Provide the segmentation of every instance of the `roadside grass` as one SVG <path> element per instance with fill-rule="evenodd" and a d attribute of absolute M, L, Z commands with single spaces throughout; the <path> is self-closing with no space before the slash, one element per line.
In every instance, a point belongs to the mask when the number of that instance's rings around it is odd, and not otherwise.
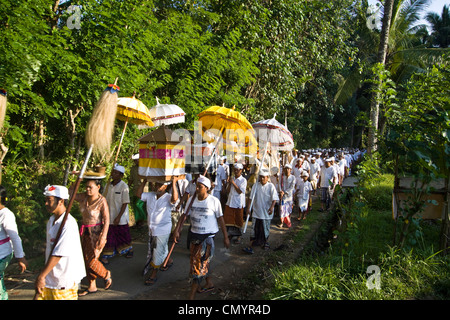
<path fill-rule="evenodd" d="M 353 212 L 347 212 L 346 227 L 334 232 L 334 238 L 325 254 L 319 253 L 313 249 L 305 251 L 293 264 L 275 266 L 271 270 L 272 276 L 264 299 L 287 300 L 299 299 L 312 300 L 375 300 L 450 299 L 450 278 L 449 257 L 440 255 L 435 249 L 438 245 L 440 221 L 420 221 L 420 239 L 413 245 L 399 249 L 393 245 L 394 222 L 391 210 L 392 177 L 384 174 L 379 180 L 364 190 L 359 205 L 352 206 Z M 300 239 L 302 234 L 297 234 L 296 238 Z"/>

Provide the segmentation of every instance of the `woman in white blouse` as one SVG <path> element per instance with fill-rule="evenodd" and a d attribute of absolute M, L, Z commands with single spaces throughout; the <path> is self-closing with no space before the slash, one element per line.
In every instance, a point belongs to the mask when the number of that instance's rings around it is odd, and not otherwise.
<path fill-rule="evenodd" d="M 0 300 L 7 300 L 8 296 L 3 279 L 5 270 L 14 255 L 18 262 L 22 273 L 26 270 L 27 263 L 22 246 L 22 242 L 18 232 L 16 221 L 13 212 L 5 206 L 7 201 L 6 190 L 3 186 L 0 186 L 0 283 Z"/>

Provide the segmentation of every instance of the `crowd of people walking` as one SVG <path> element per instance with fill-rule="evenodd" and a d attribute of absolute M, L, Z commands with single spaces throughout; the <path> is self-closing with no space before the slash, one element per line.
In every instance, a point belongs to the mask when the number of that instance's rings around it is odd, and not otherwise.
<path fill-rule="evenodd" d="M 244 246 L 242 254 L 253 254 L 256 246 L 268 251 L 271 225 L 276 217 L 280 228 L 291 228 L 293 219 L 304 220 L 311 211 L 312 195 L 316 195 L 320 200 L 320 211 L 327 211 L 332 203 L 334 188 L 352 173 L 354 163 L 360 160 L 365 152 L 357 149 L 335 149 L 295 150 L 280 155 L 276 154 L 268 155 L 277 161 L 262 163 L 258 160 L 252 164 L 248 160 L 228 162 L 226 157 L 221 157 L 217 167 L 213 174 L 202 175 L 197 173 L 174 177 L 169 181 L 150 182 L 137 174 L 137 162 L 128 175 L 128 182 L 123 181 L 127 171 L 123 166 L 115 165 L 111 174 L 111 179 L 102 187 L 102 180 L 94 177 L 85 178 L 84 191 L 76 194 L 74 199 L 79 205 L 83 221 L 77 222 L 70 213 L 64 220 L 69 196 L 73 191 L 73 186 L 48 185 L 43 191 L 45 198 L 45 206 L 50 215 L 46 229 L 46 254 L 45 265 L 35 281 L 36 300 L 73 299 L 97 292 L 97 279 L 104 280 L 104 289 L 108 290 L 113 285 L 113 277 L 108 268 L 109 260 L 118 255 L 131 259 L 134 253 L 130 229 L 130 214 L 134 215 L 134 223 L 148 225 L 148 248 L 146 262 L 142 267 L 143 284 L 151 286 L 157 281 L 158 271 L 167 270 L 174 263 L 168 243 L 179 243 L 181 229 L 185 223 L 189 222 L 188 245 L 190 258 L 189 277 L 191 284 L 189 299 L 194 299 L 197 293 L 207 292 L 215 289 L 209 270 L 215 247 L 214 237 L 220 230 L 224 236 L 224 245 L 227 249 L 231 243 L 241 244 L 243 231 L 250 227 L 250 242 Z M 14 256 L 23 272 L 27 267 L 27 263 L 13 212 L 7 208 L 7 191 L 0 185 L 0 299 L 9 299 L 3 280 L 4 271 Z M 89 283 L 85 290 L 80 290 L 79 285 L 85 277 Z M 138 161 L 138 154 L 132 157 Z"/>

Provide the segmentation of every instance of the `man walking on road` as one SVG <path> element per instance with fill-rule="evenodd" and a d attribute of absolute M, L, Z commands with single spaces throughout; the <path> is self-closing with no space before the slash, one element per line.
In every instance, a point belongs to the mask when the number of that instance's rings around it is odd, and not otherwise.
<path fill-rule="evenodd" d="M 214 235 L 218 232 L 220 227 L 224 236 L 224 246 L 229 249 L 229 241 L 220 203 L 219 199 L 209 194 L 207 190 L 211 188 L 211 183 L 209 179 L 203 176 L 199 176 L 197 180 L 197 196 L 190 198 L 186 206 L 187 209 L 192 201 L 190 209 L 187 213 L 190 217 L 191 223 L 190 260 L 190 276 L 192 279 L 192 284 L 189 299 L 193 300 L 197 292 L 202 293 L 214 290 L 214 286 L 211 280 L 209 272 L 210 261 L 214 255 Z M 180 220 L 174 233 L 174 241 L 177 242 L 180 236 Z M 206 279 L 206 285 L 202 289 L 199 285 Z"/>
<path fill-rule="evenodd" d="M 86 275 L 78 227 L 76 220 L 69 214 L 62 230 L 60 237 L 52 251 L 56 236 L 63 220 L 66 209 L 65 201 L 70 197 L 67 188 L 63 186 L 52 185 L 45 188 L 44 194 L 46 198 L 45 205 L 48 212 L 52 214 L 47 224 L 46 263 L 43 269 L 37 278 L 35 284 L 35 288 L 36 292 L 35 299 L 40 300 L 78 300 L 78 284 Z"/>

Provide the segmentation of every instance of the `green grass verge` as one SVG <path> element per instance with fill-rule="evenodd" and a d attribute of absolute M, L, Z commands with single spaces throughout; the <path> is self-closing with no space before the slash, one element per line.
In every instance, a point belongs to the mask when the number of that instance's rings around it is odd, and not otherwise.
<path fill-rule="evenodd" d="M 310 250 L 293 263 L 286 266 L 276 266 L 270 270 L 273 276 L 265 299 L 291 300 L 296 299 L 327 300 L 371 300 L 450 299 L 450 278 L 449 257 L 439 255 L 435 250 L 438 245 L 440 222 L 420 221 L 420 239 L 414 245 L 400 249 L 392 246 L 394 227 L 389 197 L 392 191 L 392 176 L 385 175 L 371 187 L 363 191 L 363 205 L 352 205 L 353 212 L 346 213 L 351 217 L 346 220 L 347 226 L 338 232 L 326 254 L 316 254 Z M 373 272 L 368 266 L 376 266 Z M 375 280 L 379 280 L 377 289 Z"/>

